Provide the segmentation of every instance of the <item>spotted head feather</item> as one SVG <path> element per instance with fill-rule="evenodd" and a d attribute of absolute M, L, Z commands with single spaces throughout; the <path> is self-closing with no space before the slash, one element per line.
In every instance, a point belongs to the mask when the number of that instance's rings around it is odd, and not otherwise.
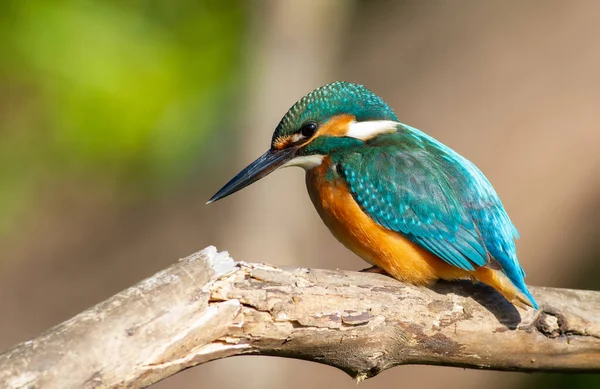
<path fill-rule="evenodd" d="M 278 139 L 285 138 L 298 131 L 304 123 L 311 121 L 320 124 L 337 115 L 345 114 L 354 116 L 357 122 L 376 120 L 385 120 L 398 121 L 394 111 L 379 97 L 362 85 L 341 81 L 337 81 L 318 88 L 307 94 L 291 107 L 279 123 L 274 132 L 271 144 L 276 144 Z"/>

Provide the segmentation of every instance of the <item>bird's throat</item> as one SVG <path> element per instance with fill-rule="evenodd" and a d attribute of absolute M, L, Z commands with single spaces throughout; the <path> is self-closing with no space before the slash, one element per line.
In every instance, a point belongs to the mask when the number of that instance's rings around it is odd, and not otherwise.
<path fill-rule="evenodd" d="M 282 168 L 286 167 L 295 166 L 301 167 L 307 171 L 319 166 L 322 164 L 324 157 L 323 155 L 308 155 L 304 156 L 298 156 L 284 164 Z"/>

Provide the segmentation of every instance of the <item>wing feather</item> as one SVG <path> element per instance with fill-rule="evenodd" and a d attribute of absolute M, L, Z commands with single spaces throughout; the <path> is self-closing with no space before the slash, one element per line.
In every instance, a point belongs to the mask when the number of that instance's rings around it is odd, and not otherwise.
<path fill-rule="evenodd" d="M 439 142 L 412 127 L 402 125 L 402 131 L 388 135 L 383 135 L 368 143 L 366 147 L 351 153 L 344 154 L 337 163 L 339 173 L 344 176 L 357 203 L 379 224 L 388 229 L 402 233 L 412 241 L 422 246 L 453 266 L 468 270 L 487 265 L 496 266 L 499 262 L 503 269 L 507 265 L 515 266 L 523 272 L 516 259 L 514 243 L 516 231 L 505 212 L 492 186 L 478 169 L 470 162 Z"/>

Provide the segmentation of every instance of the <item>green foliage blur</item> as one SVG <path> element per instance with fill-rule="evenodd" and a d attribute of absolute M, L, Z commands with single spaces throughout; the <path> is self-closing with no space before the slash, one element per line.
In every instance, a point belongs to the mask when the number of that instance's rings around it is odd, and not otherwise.
<path fill-rule="evenodd" d="M 184 174 L 202 151 L 207 132 L 223 117 L 222 110 L 232 97 L 233 88 L 238 78 L 244 23 L 248 19 L 241 1 L 149 1 L 64 0 L 60 1 L 30 0 L 11 0 L 3 2 L 0 22 L 0 234 L 10 226 L 11 221 L 36 193 L 38 181 L 50 177 L 93 176 L 116 186 L 157 187 Z"/>

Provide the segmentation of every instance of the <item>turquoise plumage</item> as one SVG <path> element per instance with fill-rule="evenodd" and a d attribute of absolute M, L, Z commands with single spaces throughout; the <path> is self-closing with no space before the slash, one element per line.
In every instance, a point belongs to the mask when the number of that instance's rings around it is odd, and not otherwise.
<path fill-rule="evenodd" d="M 515 241 L 518 234 L 493 187 L 477 167 L 469 161 L 433 138 L 410 126 L 399 124 L 396 132 L 379 136 L 367 142 L 367 147 L 359 147 L 331 153 L 332 163 L 337 165 L 337 171 L 346 180 L 357 203 L 381 226 L 403 234 L 412 241 L 432 252 L 450 264 L 465 270 L 473 270 L 481 265 L 501 269 L 522 293 L 537 307 L 523 280 L 525 274 L 517 260 Z"/>

